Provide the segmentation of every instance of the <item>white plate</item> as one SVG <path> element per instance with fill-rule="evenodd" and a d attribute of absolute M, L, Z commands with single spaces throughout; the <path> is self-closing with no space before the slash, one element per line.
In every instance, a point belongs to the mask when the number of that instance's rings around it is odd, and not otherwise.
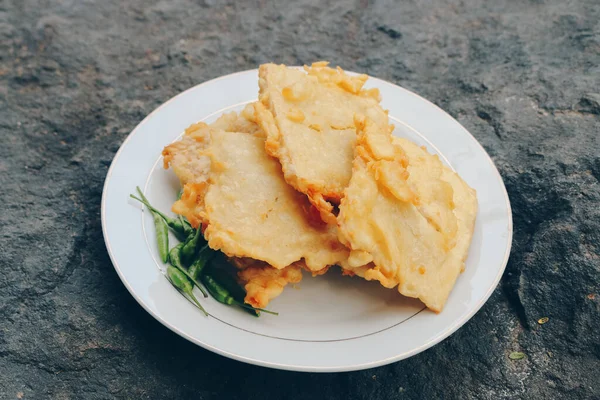
<path fill-rule="evenodd" d="M 325 372 L 355 370 L 374 367 L 407 358 L 436 344 L 459 328 L 479 310 L 495 288 L 505 268 L 511 247 L 512 221 L 510 206 L 503 182 L 492 161 L 481 146 L 465 128 L 435 105 L 407 90 L 376 78 L 370 78 L 366 86 L 379 88 L 392 122 L 396 125 L 395 134 L 426 146 L 459 173 L 478 192 L 479 208 L 474 236 L 465 271 L 460 277 L 442 313 L 436 314 L 425 309 L 419 301 L 402 297 L 394 290 L 387 290 L 376 283 L 342 276 L 334 270 L 318 278 L 308 276 L 295 288 L 287 287 L 282 295 L 268 306 L 281 314 L 277 317 L 264 314 L 259 318 L 217 303 L 211 298 L 202 300 L 211 317 L 205 317 L 176 291 L 163 276 L 156 248 L 152 220 L 129 195 L 139 185 L 157 208 L 167 211 L 175 199 L 179 184 L 173 173 L 162 168 L 161 148 L 178 138 L 186 127 L 197 121 L 211 122 L 224 112 L 240 110 L 257 97 L 257 69 L 229 75 L 201 84 L 178 95 L 157 108 L 131 132 L 114 158 L 105 182 L 102 203 L 102 225 L 107 248 L 116 270 L 128 290 L 145 309 L 168 328 L 204 348 L 234 359 L 268 367 L 292 370 Z"/>

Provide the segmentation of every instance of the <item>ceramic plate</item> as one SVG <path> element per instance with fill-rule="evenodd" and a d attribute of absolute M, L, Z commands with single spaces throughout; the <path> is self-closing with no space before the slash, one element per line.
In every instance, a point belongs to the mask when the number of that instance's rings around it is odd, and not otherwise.
<path fill-rule="evenodd" d="M 209 350 L 240 361 L 280 369 L 323 372 L 359 370 L 398 361 L 416 354 L 436 344 L 457 330 L 481 308 L 496 286 L 505 268 L 511 247 L 512 221 L 509 201 L 501 178 L 491 159 L 470 133 L 455 120 L 436 106 L 406 89 L 375 78 L 368 79 L 367 86 L 379 88 L 383 97 L 382 106 L 389 111 L 390 120 L 396 127 L 394 134 L 424 145 L 460 174 L 478 192 L 479 212 L 465 272 L 460 276 L 442 313 L 436 314 L 424 308 L 419 301 L 403 297 L 394 290 L 385 289 L 377 283 L 342 276 L 335 268 L 324 276 L 313 278 L 307 274 L 301 283 L 285 289 L 284 293 L 269 304 L 268 308 L 279 312 L 279 316 L 264 315 L 255 318 L 237 309 L 221 305 L 211 298 L 202 301 L 210 316 L 206 318 L 175 290 L 163 275 L 164 266 L 159 262 L 151 215 L 128 197 L 139 185 L 156 208 L 169 211 L 180 185 L 172 171 L 163 170 L 161 152 L 164 146 L 178 139 L 186 127 L 198 121 L 212 122 L 225 112 L 238 111 L 257 98 L 257 69 L 221 77 L 194 87 L 176 96 L 159 107 L 142 121 L 129 135 L 114 158 L 105 182 L 102 203 L 102 223 L 105 242 L 112 261 L 123 283 L 141 306 L 172 331 Z"/>

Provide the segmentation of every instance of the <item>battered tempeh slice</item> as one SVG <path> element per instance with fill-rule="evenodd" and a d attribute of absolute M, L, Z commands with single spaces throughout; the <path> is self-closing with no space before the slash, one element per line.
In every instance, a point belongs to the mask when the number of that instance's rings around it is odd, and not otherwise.
<path fill-rule="evenodd" d="M 173 211 L 187 218 L 195 229 L 202 223 L 203 208 L 203 200 L 210 169 L 210 159 L 202 153 L 210 145 L 210 130 L 214 129 L 247 133 L 264 137 L 264 133 L 256 123 L 255 118 L 254 104 L 250 103 L 240 113 L 232 112 L 222 115 L 212 124 L 199 123 L 193 124 L 185 130 L 182 139 L 165 147 L 162 153 L 165 170 L 171 167 L 180 180 L 184 190 L 182 199 L 173 204 Z"/>
<path fill-rule="evenodd" d="M 345 260 L 348 254 L 347 249 L 339 243 L 335 230 L 327 226 L 316 226 L 310 223 L 306 213 L 310 205 L 304 195 L 296 191 L 285 182 L 279 163 L 264 152 L 264 138 L 237 132 L 210 130 L 210 145 L 204 153 L 210 157 L 211 165 L 208 183 L 204 197 L 204 210 L 205 236 L 211 248 L 220 250 L 230 257 L 247 257 L 264 261 L 278 270 L 303 259 L 309 271 L 318 271 Z"/>
<path fill-rule="evenodd" d="M 259 102 L 256 106 L 256 119 L 266 133 L 265 148 L 269 154 L 279 159 L 286 181 L 299 191 L 306 194 L 318 210 L 325 221 L 335 224 L 332 203 L 338 205 L 351 176 L 356 138 L 354 114 L 366 115 L 379 124 L 388 128 L 388 115 L 379 105 L 379 93 L 377 89 L 367 90 L 362 89 L 368 77 L 364 75 L 350 76 L 340 69 L 330 69 L 324 61 L 305 68 L 305 72 L 282 65 L 268 64 L 261 65 L 259 69 Z"/>
<path fill-rule="evenodd" d="M 368 119 L 357 118 L 358 139 L 352 177 L 341 202 L 338 220 L 340 240 L 352 249 L 348 262 L 344 267 L 368 280 L 377 280 L 384 286 L 389 288 L 397 286 L 400 293 L 407 296 L 418 298 L 429 308 L 437 312 L 441 311 L 459 274 L 463 270 L 473 232 L 477 208 L 475 192 L 460 177 L 423 149 L 404 139 L 392 139 L 386 131 Z"/>

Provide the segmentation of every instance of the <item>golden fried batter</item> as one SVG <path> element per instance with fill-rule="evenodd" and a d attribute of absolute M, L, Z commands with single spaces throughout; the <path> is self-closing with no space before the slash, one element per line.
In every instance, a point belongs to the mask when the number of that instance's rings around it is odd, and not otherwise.
<path fill-rule="evenodd" d="M 249 135 L 260 131 L 256 125 L 248 125 L 251 121 L 242 122 L 230 115 L 222 118 L 211 126 L 201 123 L 189 127 L 183 139 L 168 146 L 164 149 L 165 165 L 171 166 L 184 184 L 184 191 L 181 199 L 174 204 L 173 211 L 186 217 L 194 227 L 204 224 L 204 234 L 211 247 L 221 250 L 230 257 L 248 257 L 265 261 L 279 270 L 303 258 L 309 271 L 317 272 L 346 258 L 348 251 L 338 240 L 334 231 L 329 226 L 316 224 L 311 214 L 312 207 L 303 195 L 297 192 L 285 182 L 279 163 L 264 152 L 264 140 L 259 134 Z M 219 128 L 245 127 L 248 133 L 226 131 Z"/>
<path fill-rule="evenodd" d="M 206 212 L 205 197 L 211 184 L 211 156 L 217 169 L 225 166 L 210 152 L 212 136 L 223 136 L 225 131 L 242 131 L 229 136 L 232 142 L 223 142 L 217 139 L 226 154 L 226 148 L 234 148 L 238 147 L 237 138 L 248 136 L 256 156 L 258 154 L 257 165 L 264 161 L 273 174 L 260 178 L 263 182 L 275 181 L 275 186 L 282 189 L 281 201 L 292 205 L 293 213 L 278 215 L 276 209 L 265 211 L 272 215 L 271 220 L 287 224 L 288 220 L 300 219 L 303 214 L 306 221 L 291 226 L 299 229 L 305 225 L 310 234 L 300 232 L 299 237 L 313 236 L 313 244 L 319 247 L 309 269 L 304 260 L 297 261 L 281 269 L 276 269 L 266 262 L 246 257 L 230 257 L 229 261 L 241 270 L 239 276 L 247 291 L 246 302 L 257 307 L 265 307 L 268 302 L 279 295 L 286 284 L 299 282 L 302 276 L 300 270 L 305 269 L 316 275 L 326 272 L 329 266 L 321 263 L 319 254 L 333 253 L 335 257 L 325 256 L 326 260 L 332 259 L 332 264 L 339 257 L 347 257 L 347 251 L 322 222 L 306 198 L 289 187 L 284 181 L 276 160 L 271 159 L 264 152 L 264 135 L 259 127 L 253 120 L 254 116 L 253 105 L 249 105 L 239 116 L 235 113 L 225 114 L 210 126 L 199 122 L 187 129 L 182 140 L 167 146 L 163 152 L 166 168 L 170 165 L 178 176 L 185 187 L 181 199 L 173 204 L 173 211 L 186 217 L 194 227 L 209 228 L 211 220 Z M 261 246 L 264 239 L 277 247 L 279 238 L 287 239 L 279 249 L 285 252 L 289 246 L 307 244 L 307 240 L 295 243 L 295 233 L 285 230 L 279 235 L 269 237 L 259 230 L 255 233 L 258 241 L 257 246 Z M 263 200 L 268 201 L 268 191 L 264 191 L 259 187 L 257 191 L 266 196 Z M 242 202 L 252 195 L 251 191 L 243 194 Z M 240 202 L 226 203 L 234 210 Z M 238 172 L 245 175 L 245 167 L 242 163 Z M 235 251 L 227 254 L 245 255 Z M 312 254 L 312 249 L 304 249 L 308 254 Z M 232 227 L 239 225 L 234 221 Z M 218 242 L 219 233 L 215 234 Z M 214 226 L 208 232 L 214 231 Z"/>
<path fill-rule="evenodd" d="M 256 106 L 256 118 L 266 134 L 265 148 L 269 154 L 279 159 L 286 181 L 299 191 L 306 194 L 320 212 L 324 221 L 334 223 L 333 208 L 329 201 L 338 204 L 351 176 L 356 134 L 354 115 L 358 113 L 366 115 L 383 126 L 388 126 L 387 113 L 379 106 L 379 93 L 376 89 L 366 90 L 361 89 L 367 79 L 367 75 L 349 76 L 340 69 L 328 68 L 327 63 L 321 62 L 305 68 L 306 72 L 281 65 L 270 64 L 260 65 L 259 72 L 260 102 Z"/>
<path fill-rule="evenodd" d="M 255 135 L 265 135 L 256 123 L 254 115 L 254 104 L 248 104 L 240 114 L 233 112 L 221 115 L 213 124 L 198 123 L 193 124 L 185 130 L 182 139 L 165 147 L 162 153 L 163 157 L 164 169 L 171 167 L 180 180 L 183 187 L 183 193 L 181 199 L 173 204 L 173 212 L 186 217 L 195 229 L 203 222 L 204 197 L 210 170 L 210 158 L 202 153 L 210 145 L 210 130 L 221 130 L 237 132 L 243 132 Z"/>
<path fill-rule="evenodd" d="M 436 312 L 441 311 L 465 263 L 473 233 L 477 209 L 475 191 L 435 156 L 410 141 L 392 136 L 387 114 L 379 105 L 379 93 L 376 89 L 364 90 L 367 75 L 351 76 L 320 61 L 302 70 L 271 64 L 262 65 L 259 70 L 259 102 L 248 105 L 240 114 L 225 114 L 212 124 L 197 123 L 187 129 L 182 139 L 166 147 L 163 152 L 165 168 L 172 167 L 184 187 L 182 198 L 173 205 L 173 211 L 186 217 L 194 227 L 201 227 L 211 248 L 221 250 L 238 269 L 238 277 L 247 290 L 246 303 L 260 308 L 279 295 L 287 284 L 300 282 L 303 268 L 315 276 L 325 273 L 334 263 L 343 267 L 343 273 L 378 281 L 387 288 L 397 287 L 401 294 L 419 299 Z"/>
<path fill-rule="evenodd" d="M 208 126 L 204 123 L 195 123 L 186 129 L 181 140 L 172 143 L 162 150 L 164 169 L 171 167 L 180 180 L 183 185 L 190 183 L 198 183 L 205 182 L 208 178 L 208 173 L 210 166 L 210 162 L 209 158 L 205 156 L 201 156 L 201 152 L 207 147 L 209 141 Z"/>
<path fill-rule="evenodd" d="M 242 132 L 257 135 L 265 135 L 257 123 L 255 117 L 255 103 L 251 103 L 246 106 L 239 114 L 232 112 L 225 114 L 218 118 L 214 123 L 210 124 L 210 127 L 232 132 Z"/>
<path fill-rule="evenodd" d="M 239 278 L 243 282 L 246 293 L 245 302 L 255 307 L 263 308 L 273 299 L 281 294 L 285 286 L 290 283 L 292 284 L 300 282 L 302 278 L 302 268 L 297 262 L 282 269 L 277 269 L 259 262 L 251 260 L 259 264 L 252 266 L 248 266 L 237 273 Z"/>
<path fill-rule="evenodd" d="M 453 172 L 441 164 L 440 160 L 407 140 L 392 138 L 387 131 L 368 119 L 356 118 L 359 135 L 351 180 L 341 203 L 338 219 L 340 239 L 352 249 L 349 259 L 344 267 L 368 280 L 376 279 L 384 286 L 390 288 L 398 285 L 399 292 L 406 296 L 419 298 L 431 309 L 437 312 L 441 311 L 456 280 L 464 265 L 473 231 L 477 207 L 476 193 Z"/>
<path fill-rule="evenodd" d="M 248 257 L 266 262 L 276 268 L 281 269 L 303 258 L 309 270 L 318 271 L 347 258 L 347 250 L 339 242 L 334 231 L 328 227 L 318 228 L 311 224 L 305 212 L 309 205 L 305 196 L 297 192 L 285 182 L 279 163 L 264 152 L 264 139 L 243 133 L 211 130 L 210 145 L 205 152 L 211 159 L 209 182 L 204 198 L 204 219 L 207 224 L 204 234 L 211 248 L 220 250 L 230 257 Z"/>

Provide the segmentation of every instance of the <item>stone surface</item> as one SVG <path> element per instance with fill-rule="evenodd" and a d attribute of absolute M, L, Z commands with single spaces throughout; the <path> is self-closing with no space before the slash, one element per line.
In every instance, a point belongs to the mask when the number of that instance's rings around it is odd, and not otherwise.
<path fill-rule="evenodd" d="M 0 231 L 0 397 L 4 399 L 212 399 L 347 398 L 424 399 L 444 398 L 477 399 L 549 398 L 600 399 L 600 6 L 597 0 L 464 1 L 340 2 L 327 6 L 316 0 L 283 3 L 185 0 L 144 1 L 3 0 L 0 4 Z M 412 89 L 444 108 L 476 136 L 495 161 L 505 181 L 514 211 L 514 246 L 503 281 L 480 312 L 448 340 L 404 362 L 361 372 L 333 374 L 290 373 L 245 365 L 204 351 L 167 330 L 146 313 L 127 292 L 113 269 L 103 243 L 99 208 L 103 182 L 109 163 L 125 137 L 145 115 L 178 92 L 219 75 L 252 68 L 265 61 L 301 64 L 324 58 L 351 70 L 362 71 Z M 507 357 L 511 351 L 524 351 L 526 358 L 514 362 Z M 540 326 L 536 320 L 548 316 L 550 321 Z"/>

